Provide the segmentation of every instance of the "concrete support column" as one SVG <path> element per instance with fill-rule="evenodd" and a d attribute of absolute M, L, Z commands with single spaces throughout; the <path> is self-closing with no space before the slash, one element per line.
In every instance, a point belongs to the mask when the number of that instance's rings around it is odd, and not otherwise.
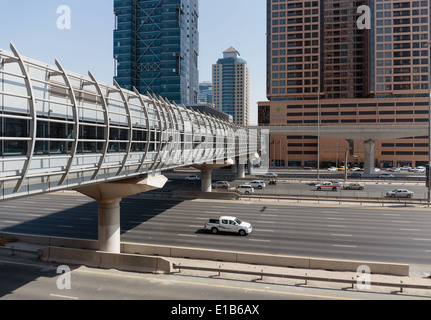
<path fill-rule="evenodd" d="M 248 161 L 247 163 L 248 167 L 248 174 L 250 175 L 254 175 L 254 169 L 253 162 L 249 160 Z"/>
<path fill-rule="evenodd" d="M 195 164 L 191 167 L 193 167 L 201 171 L 201 191 L 204 192 L 211 192 L 212 190 L 212 171 L 215 169 L 221 168 L 222 167 L 231 166 L 235 164 L 233 160 L 229 159 L 224 161 L 224 163 L 209 163 Z"/>
<path fill-rule="evenodd" d="M 245 178 L 245 164 L 239 164 L 238 162 L 237 166 L 238 170 L 237 168 L 237 178 L 240 179 Z"/>
<path fill-rule="evenodd" d="M 375 141 L 371 140 L 364 141 L 365 152 L 364 167 L 364 175 L 370 175 L 374 174 L 374 166 L 375 158 L 374 154 L 375 146 Z"/>
<path fill-rule="evenodd" d="M 212 192 L 212 171 L 214 170 L 206 168 L 201 170 L 201 191 L 204 192 Z"/>
<path fill-rule="evenodd" d="M 237 163 L 234 163 L 231 168 L 231 173 L 236 174 L 238 173 L 238 170 Z"/>
<path fill-rule="evenodd" d="M 117 199 L 103 200 L 98 201 L 98 214 L 99 226 L 98 230 L 99 248 L 101 251 L 113 253 L 120 253 L 120 206 L 121 198 L 115 198 Z"/>
<path fill-rule="evenodd" d="M 147 174 L 139 177 L 125 179 L 113 182 L 108 182 L 77 188 L 75 190 L 97 201 L 98 205 L 98 224 L 99 250 L 111 253 L 120 253 L 121 244 L 120 243 L 120 203 L 122 198 L 132 195 L 157 189 L 162 188 L 168 179 L 163 176 L 148 177 Z"/>

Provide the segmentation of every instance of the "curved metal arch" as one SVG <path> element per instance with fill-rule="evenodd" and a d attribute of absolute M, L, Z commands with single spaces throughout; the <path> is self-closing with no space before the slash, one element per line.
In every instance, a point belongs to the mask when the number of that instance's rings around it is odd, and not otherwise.
<path fill-rule="evenodd" d="M 128 157 L 129 157 L 132 143 L 132 133 L 133 127 L 132 123 L 130 107 L 127 99 L 123 89 L 121 88 L 115 79 L 114 80 L 114 84 L 118 90 L 122 99 L 123 100 L 127 116 L 129 129 L 128 132 L 128 141 L 126 151 L 126 153 L 123 159 L 121 166 L 117 172 L 117 176 L 119 176 L 123 170 L 126 164 Z"/>
<path fill-rule="evenodd" d="M 205 126 L 205 137 L 204 150 L 204 155 L 205 155 L 207 150 L 205 148 L 208 144 L 208 142 L 207 140 L 209 136 L 208 131 L 209 131 L 207 125 L 207 120 L 209 124 L 209 122 L 206 116 L 199 110 L 197 110 L 197 112 L 200 116 Z M 204 157 L 205 161 L 209 161 L 209 155 L 207 155 Z M 211 152 L 208 153 L 211 155 Z M 211 130 L 211 134 L 212 136 L 212 132 Z M 212 149 L 212 146 L 211 147 Z"/>
<path fill-rule="evenodd" d="M 221 158 L 222 156 L 224 159 L 224 139 L 226 134 L 224 133 L 226 132 L 225 128 L 224 123 L 221 119 L 217 118 L 217 122 L 219 126 L 220 137 L 221 135 L 223 138 L 223 143 L 221 147 L 217 156 Z"/>
<path fill-rule="evenodd" d="M 105 123 L 104 136 L 105 139 L 101 158 L 100 156 L 99 162 L 96 169 L 91 178 L 92 181 L 96 178 L 100 171 L 107 154 L 109 143 L 110 128 L 109 113 L 108 107 L 105 95 L 103 93 L 100 85 L 93 75 L 89 70 L 88 74 L 92 81 L 97 91 L 101 98 L 102 108 L 104 112 L 104 119 Z"/>
<path fill-rule="evenodd" d="M 184 119 L 182 111 L 178 105 L 174 102 L 173 103 L 179 114 L 181 119 L 182 124 L 183 132 L 178 131 L 180 135 L 182 134 L 184 138 L 182 142 L 180 137 L 181 152 L 180 157 L 178 160 L 183 162 L 181 163 L 184 163 L 184 159 L 185 141 L 185 119 Z M 183 157 L 183 159 L 180 158 Z"/>
<path fill-rule="evenodd" d="M 34 94 L 32 82 L 29 74 L 27 70 L 24 62 L 21 56 L 15 46 L 10 42 L 10 47 L 14 55 L 19 66 L 24 79 L 28 96 L 30 115 L 31 118 L 29 131 L 31 140 L 29 140 L 27 148 L 26 160 L 24 164 L 21 172 L 21 176 L 16 185 L 13 192 L 18 192 L 22 185 L 27 175 L 33 156 L 36 143 L 37 127 L 37 121 L 36 102 Z"/>
<path fill-rule="evenodd" d="M 159 101 L 161 101 L 162 108 L 163 110 L 163 106 L 166 110 L 164 111 L 166 111 L 164 115 L 166 122 L 167 126 L 165 130 L 168 136 L 173 133 L 172 131 L 174 127 L 175 123 L 170 110 L 170 105 L 166 100 L 159 96 Z M 171 151 L 169 147 L 167 148 L 169 141 L 167 141 L 164 149 L 163 152 L 162 160 L 160 164 L 160 167 L 167 167 L 169 166 L 165 164 L 166 159 L 166 155 L 167 156 L 169 160 L 171 153 Z M 173 135 L 172 137 L 171 135 L 172 139 L 173 141 Z"/>
<path fill-rule="evenodd" d="M 157 96 L 151 96 L 151 94 L 149 94 L 149 96 L 151 99 L 155 108 L 155 109 L 159 123 L 159 132 L 160 130 L 159 144 L 157 152 L 154 160 L 149 170 L 153 170 L 153 171 L 159 168 L 159 165 L 156 165 L 157 161 L 158 157 L 159 159 L 161 148 L 162 142 L 161 142 L 163 126 L 162 123 L 161 112 L 162 114 L 162 109 L 158 104 L 160 103 L 156 97 Z"/>
<path fill-rule="evenodd" d="M 201 136 L 201 140 L 198 146 L 198 150 L 196 151 L 197 155 L 200 155 L 199 161 L 198 162 L 194 161 L 197 160 L 197 156 L 196 159 L 194 156 L 192 162 L 198 164 L 202 163 L 200 161 L 202 157 L 201 154 L 202 154 L 201 150 L 202 138 L 202 127 L 198 119 L 197 114 L 194 110 L 190 110 L 190 112 L 194 117 L 198 125 L 199 129 L 199 133 Z M 193 143 L 192 148 L 193 152 L 195 152 L 194 148 L 195 138 L 195 131 L 193 134 Z M 192 127 L 193 125 L 193 119 L 192 121 Z"/>
<path fill-rule="evenodd" d="M 164 101 L 167 108 L 166 108 L 168 112 L 168 116 L 170 117 L 172 126 L 171 130 L 172 138 L 172 144 L 173 148 L 168 148 L 169 153 L 168 154 L 169 158 L 171 157 L 173 153 L 175 154 L 177 150 L 178 146 L 178 143 L 174 136 L 176 132 L 179 132 L 178 124 L 178 120 L 173 106 L 167 99 L 161 99 Z M 173 164 L 175 163 L 171 163 L 171 167 Z"/>
<path fill-rule="evenodd" d="M 194 139 L 195 129 L 193 125 L 193 121 L 190 110 L 188 108 L 184 108 L 185 111 L 188 117 L 190 122 L 191 134 L 191 147 L 189 151 L 188 149 L 188 155 L 184 162 L 188 164 L 189 163 L 193 161 L 190 161 L 190 157 L 192 157 L 194 150 L 193 146 L 194 142 Z M 185 147 L 184 148 L 185 150 Z"/>
<path fill-rule="evenodd" d="M 79 121 L 78 106 L 76 98 L 75 92 L 71 83 L 70 79 L 65 70 L 56 58 L 55 63 L 60 72 L 60 74 L 63 78 L 66 85 L 69 89 L 69 97 L 73 106 L 72 109 L 74 121 L 73 132 L 73 139 L 70 156 L 64 173 L 58 184 L 58 185 L 62 185 L 66 179 L 70 171 L 77 152 L 78 141 L 79 135 Z"/>
<path fill-rule="evenodd" d="M 141 104 L 141 105 L 146 117 L 147 133 L 147 141 L 145 149 L 145 151 L 142 157 L 141 162 L 136 171 L 137 172 L 139 172 L 142 168 L 147 158 L 149 148 L 150 144 L 150 122 L 148 110 L 143 99 L 141 94 L 139 92 L 134 86 L 133 90 Z"/>

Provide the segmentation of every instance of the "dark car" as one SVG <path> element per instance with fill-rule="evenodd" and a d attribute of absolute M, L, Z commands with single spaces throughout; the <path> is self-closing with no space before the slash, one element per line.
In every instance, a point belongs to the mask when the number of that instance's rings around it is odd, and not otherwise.
<path fill-rule="evenodd" d="M 355 172 L 351 174 L 350 173 L 349 178 L 362 178 L 362 174 L 357 172 Z"/>

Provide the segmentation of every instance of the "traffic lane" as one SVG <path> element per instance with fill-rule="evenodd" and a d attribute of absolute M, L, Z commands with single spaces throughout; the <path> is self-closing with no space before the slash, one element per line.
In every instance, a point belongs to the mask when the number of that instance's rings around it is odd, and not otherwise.
<path fill-rule="evenodd" d="M 397 262 L 409 260 L 418 263 L 430 263 L 430 243 L 427 236 L 431 230 L 431 222 L 423 217 L 423 212 L 412 216 L 410 209 L 382 211 L 377 214 L 372 211 L 367 213 L 362 209 L 351 209 L 349 213 L 338 213 L 331 208 L 322 209 L 300 207 L 286 208 L 277 214 L 262 214 L 262 210 L 269 213 L 268 206 L 253 208 L 249 205 L 223 206 L 217 205 L 215 209 L 224 209 L 224 211 L 209 211 L 210 204 L 203 207 L 186 207 L 169 210 L 123 235 L 123 241 L 199 247 L 215 249 L 278 254 L 312 254 L 317 257 L 358 258 L 369 258 Z M 218 235 L 213 235 L 203 229 L 203 224 L 210 218 L 216 218 L 222 214 L 234 215 L 253 224 L 253 233 L 245 237 L 226 233 Z"/>
<path fill-rule="evenodd" d="M 403 262 L 429 263 L 429 239 L 430 223 L 425 211 L 415 210 L 411 208 L 395 209 L 374 209 L 321 206 L 288 206 L 271 204 L 226 202 L 153 200 L 125 198 L 122 203 L 121 226 L 123 241 L 209 248 L 215 249 L 265 253 L 308 255 L 335 258 L 358 258 L 377 257 L 386 261 Z M 93 221 L 81 221 L 91 215 L 97 215 L 97 208 L 92 213 L 82 210 L 82 206 L 78 206 L 73 210 L 65 205 L 67 214 L 47 214 L 48 217 L 31 219 L 27 217 L 28 221 L 19 223 L 3 231 L 26 233 L 30 229 L 33 234 L 51 235 L 90 239 L 97 239 L 97 224 Z M 229 234 L 213 235 L 203 231 L 203 225 L 210 218 L 217 218 L 224 214 L 237 216 L 241 219 L 252 223 L 254 230 L 251 235 L 244 237 Z M 39 203 L 27 203 L 22 209 L 20 201 L 15 201 L 19 210 L 31 210 L 40 205 L 47 206 L 45 198 L 41 198 Z M 11 218 L 9 213 L 0 217 L 0 223 Z M 56 205 L 68 204 L 66 197 Z M 60 222 L 73 228 L 59 228 Z M 46 225 L 45 219 L 52 219 L 52 223 Z"/>
<path fill-rule="evenodd" d="M 427 197 L 427 187 L 420 185 L 414 185 L 378 183 L 374 183 L 354 182 L 363 184 L 366 188 L 363 190 L 344 190 L 341 188 L 337 191 L 318 191 L 312 190 L 314 184 L 310 183 L 290 182 L 277 181 L 277 185 L 269 185 L 268 181 L 262 180 L 265 181 L 266 187 L 262 189 L 255 188 L 255 194 L 298 195 L 321 195 L 351 197 L 369 197 L 380 198 L 385 197 L 386 192 L 398 189 L 406 189 L 414 192 L 415 198 L 424 199 Z M 246 181 L 242 180 L 237 180 L 230 182 L 232 189 L 240 185 L 248 183 L 253 180 Z M 349 183 L 354 183 L 352 182 L 346 182 Z"/>

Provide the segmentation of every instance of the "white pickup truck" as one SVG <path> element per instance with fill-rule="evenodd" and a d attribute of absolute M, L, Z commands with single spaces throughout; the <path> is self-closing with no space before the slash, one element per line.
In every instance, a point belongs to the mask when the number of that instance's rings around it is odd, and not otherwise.
<path fill-rule="evenodd" d="M 325 182 L 323 183 L 314 185 L 313 188 L 313 190 L 320 191 L 326 190 L 329 191 L 338 191 L 341 186 L 341 185 L 336 183 L 330 182 Z"/>
<path fill-rule="evenodd" d="M 251 224 L 243 221 L 235 217 L 229 216 L 222 216 L 218 219 L 210 219 L 204 226 L 205 229 L 210 230 L 214 234 L 218 233 L 219 231 L 226 232 L 238 233 L 239 235 L 244 236 L 252 232 L 252 228 Z"/>

